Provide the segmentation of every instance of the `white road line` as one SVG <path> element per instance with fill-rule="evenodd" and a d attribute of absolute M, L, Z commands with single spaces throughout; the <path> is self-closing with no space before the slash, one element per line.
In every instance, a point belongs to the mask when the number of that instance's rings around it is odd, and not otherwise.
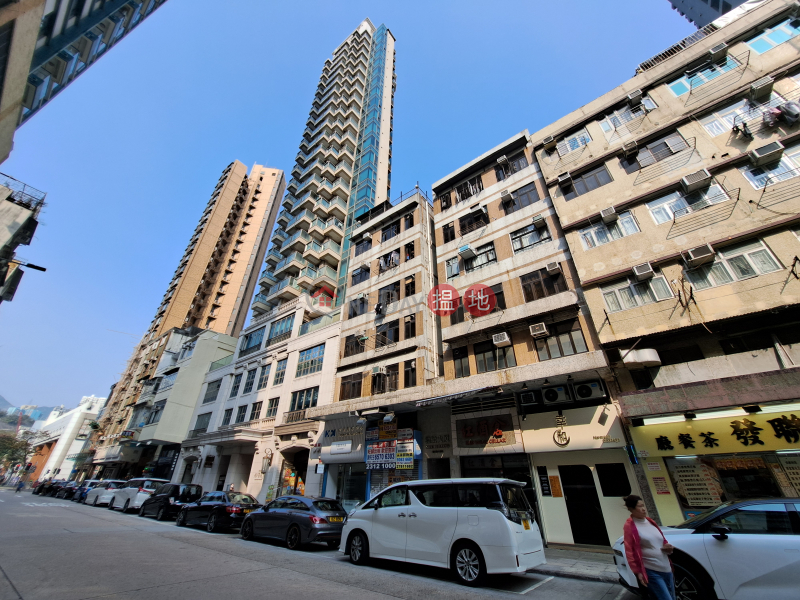
<path fill-rule="evenodd" d="M 619 600 L 626 594 L 627 590 L 623 588 L 619 593 L 614 599 L 615 600 Z"/>
<path fill-rule="evenodd" d="M 555 577 L 551 576 L 543 580 L 526 589 L 525 590 L 520 592 L 515 592 L 521 595 L 523 595 L 535 589 L 548 582 L 554 578 Z"/>

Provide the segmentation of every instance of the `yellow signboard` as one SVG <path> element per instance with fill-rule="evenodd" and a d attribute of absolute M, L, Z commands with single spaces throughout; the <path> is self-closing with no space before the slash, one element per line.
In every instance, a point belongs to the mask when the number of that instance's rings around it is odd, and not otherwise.
<path fill-rule="evenodd" d="M 800 418 L 790 412 L 785 413 L 772 413 L 696 420 L 685 420 L 681 422 L 646 425 L 630 429 L 633 442 L 640 457 L 739 453 L 761 451 L 792 450 L 800 451 Z"/>

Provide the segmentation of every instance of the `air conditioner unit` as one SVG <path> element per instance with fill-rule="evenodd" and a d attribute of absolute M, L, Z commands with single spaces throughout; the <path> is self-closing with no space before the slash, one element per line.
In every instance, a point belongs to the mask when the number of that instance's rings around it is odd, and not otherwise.
<path fill-rule="evenodd" d="M 559 262 L 551 262 L 546 264 L 546 269 L 549 275 L 554 275 L 562 272 Z"/>
<path fill-rule="evenodd" d="M 55 82 L 61 85 L 69 79 L 73 73 L 77 62 L 77 57 L 65 50 L 61 50 L 58 54 L 49 61 L 44 67 L 52 76 Z"/>
<path fill-rule="evenodd" d="M 535 215 L 532 219 L 532 224 L 537 227 L 542 227 L 546 225 L 545 218 L 541 215 Z"/>
<path fill-rule="evenodd" d="M 367 232 L 362 235 L 362 241 L 370 240 L 372 239 L 372 235 L 368 232 Z"/>
<path fill-rule="evenodd" d="M 123 21 L 123 17 L 118 15 L 113 15 L 98 24 L 98 28 L 102 31 L 102 39 L 103 43 L 108 44 L 117 36 L 120 28 Z"/>
<path fill-rule="evenodd" d="M 571 185 L 572 181 L 571 174 L 568 172 L 558 176 L 557 182 L 560 187 Z"/>
<path fill-rule="evenodd" d="M 685 192 L 690 193 L 703 188 L 708 187 L 711 183 L 712 177 L 708 170 L 703 169 L 685 176 L 681 179 L 681 184 Z"/>
<path fill-rule="evenodd" d="M 467 259 L 474 258 L 476 255 L 474 251 L 469 244 L 460 247 L 458 253 L 463 259 Z"/>
<path fill-rule="evenodd" d="M 548 333 L 547 327 L 545 323 L 537 323 L 529 326 L 529 330 L 532 337 L 536 338 L 543 337 L 547 337 Z"/>
<path fill-rule="evenodd" d="M 638 145 L 636 141 L 631 141 L 623 144 L 623 155 L 627 158 L 636 155 L 638 152 Z"/>
<path fill-rule="evenodd" d="M 557 145 L 557 142 L 554 136 L 546 136 L 542 141 L 545 150 L 548 151 L 555 149 Z"/>
<path fill-rule="evenodd" d="M 49 75 L 42 77 L 36 74 L 30 74 L 28 78 L 22 102 L 23 106 L 29 109 L 37 109 L 42 102 L 47 91 L 50 79 Z"/>
<path fill-rule="evenodd" d="M 691 249 L 684 253 L 684 259 L 689 267 L 694 267 L 711 262 L 712 262 L 715 256 L 715 252 L 711 246 L 707 244 Z"/>
<path fill-rule="evenodd" d="M 99 36 L 91 32 L 86 32 L 75 44 L 78 48 L 80 60 L 85 63 L 88 63 L 96 54 L 101 40 Z"/>
<path fill-rule="evenodd" d="M 630 106 L 637 106 L 642 103 L 643 94 L 641 89 L 637 89 L 627 95 L 627 99 Z"/>
<path fill-rule="evenodd" d="M 784 148 L 784 147 L 780 142 L 776 141 L 750 151 L 749 156 L 752 163 L 756 166 L 760 166 L 775 162 L 781 158 Z"/>
<path fill-rule="evenodd" d="M 723 42 L 711 48 L 708 55 L 710 60 L 714 62 L 718 62 L 726 57 L 728 52 L 728 45 Z"/>
<path fill-rule="evenodd" d="M 372 374 L 375 375 L 385 375 L 387 371 L 385 366 L 373 366 L 372 369 Z"/>
<path fill-rule="evenodd" d="M 750 99 L 753 101 L 759 101 L 763 99 L 767 99 L 773 90 L 774 80 L 771 76 L 765 76 L 752 83 L 750 87 Z"/>
<path fill-rule="evenodd" d="M 355 299 L 360 300 L 365 300 L 366 298 L 366 294 L 364 293 L 358 293 L 357 295 L 356 293 Z"/>
<path fill-rule="evenodd" d="M 618 214 L 613 206 L 602 210 L 600 214 L 601 219 L 605 223 L 610 223 L 614 222 L 618 220 Z"/>
<path fill-rule="evenodd" d="M 635 277 L 637 281 L 643 281 L 651 278 L 654 276 L 654 272 L 649 262 L 633 266 L 633 272 Z"/>
<path fill-rule="evenodd" d="M 501 193 L 501 202 L 506 203 L 513 201 L 513 197 L 510 192 L 506 191 L 508 190 L 503 190 Z"/>
<path fill-rule="evenodd" d="M 506 155 L 502 155 L 497 159 L 497 163 L 500 164 L 507 164 L 508 162 Z"/>
<path fill-rule="evenodd" d="M 575 399 L 579 401 L 583 401 L 592 400 L 600 398 L 605 398 L 607 395 L 601 381 L 590 381 L 573 384 Z"/>
<path fill-rule="evenodd" d="M 543 388 L 542 393 L 543 400 L 545 405 L 550 405 L 570 402 L 571 400 L 566 386 L 552 386 L 554 387 Z"/>
<path fill-rule="evenodd" d="M 496 347 L 506 347 L 511 345 L 511 341 L 508 333 L 503 332 L 503 333 L 494 334 L 492 337 L 492 341 Z"/>

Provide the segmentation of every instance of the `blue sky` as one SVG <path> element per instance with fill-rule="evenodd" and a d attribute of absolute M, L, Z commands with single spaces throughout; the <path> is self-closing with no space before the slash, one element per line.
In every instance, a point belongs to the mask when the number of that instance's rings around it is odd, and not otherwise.
<path fill-rule="evenodd" d="M 47 267 L 47 273 L 28 270 L 13 302 L 0 304 L 0 393 L 13 404 L 76 405 L 82 395 L 106 396 L 150 321 L 222 169 L 233 159 L 291 170 L 324 60 L 366 16 L 389 27 L 397 39 L 397 90 L 395 99 L 392 198 L 418 184 L 427 191 L 435 181 L 526 127 L 533 132 L 631 78 L 636 65 L 695 30 L 663 0 L 587 0 L 480 2 L 473 1 L 271 2 L 264 0 L 170 0 L 17 132 L 14 151 L 0 170 L 48 193 L 48 202 L 33 244 L 18 251 L 22 258 Z"/>

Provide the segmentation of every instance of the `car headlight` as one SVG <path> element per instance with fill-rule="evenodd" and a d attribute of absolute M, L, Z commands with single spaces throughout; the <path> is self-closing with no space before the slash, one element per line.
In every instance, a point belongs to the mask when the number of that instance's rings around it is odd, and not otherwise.
<path fill-rule="evenodd" d="M 613 551 L 615 555 L 622 557 L 623 556 L 623 552 L 615 548 Z"/>

